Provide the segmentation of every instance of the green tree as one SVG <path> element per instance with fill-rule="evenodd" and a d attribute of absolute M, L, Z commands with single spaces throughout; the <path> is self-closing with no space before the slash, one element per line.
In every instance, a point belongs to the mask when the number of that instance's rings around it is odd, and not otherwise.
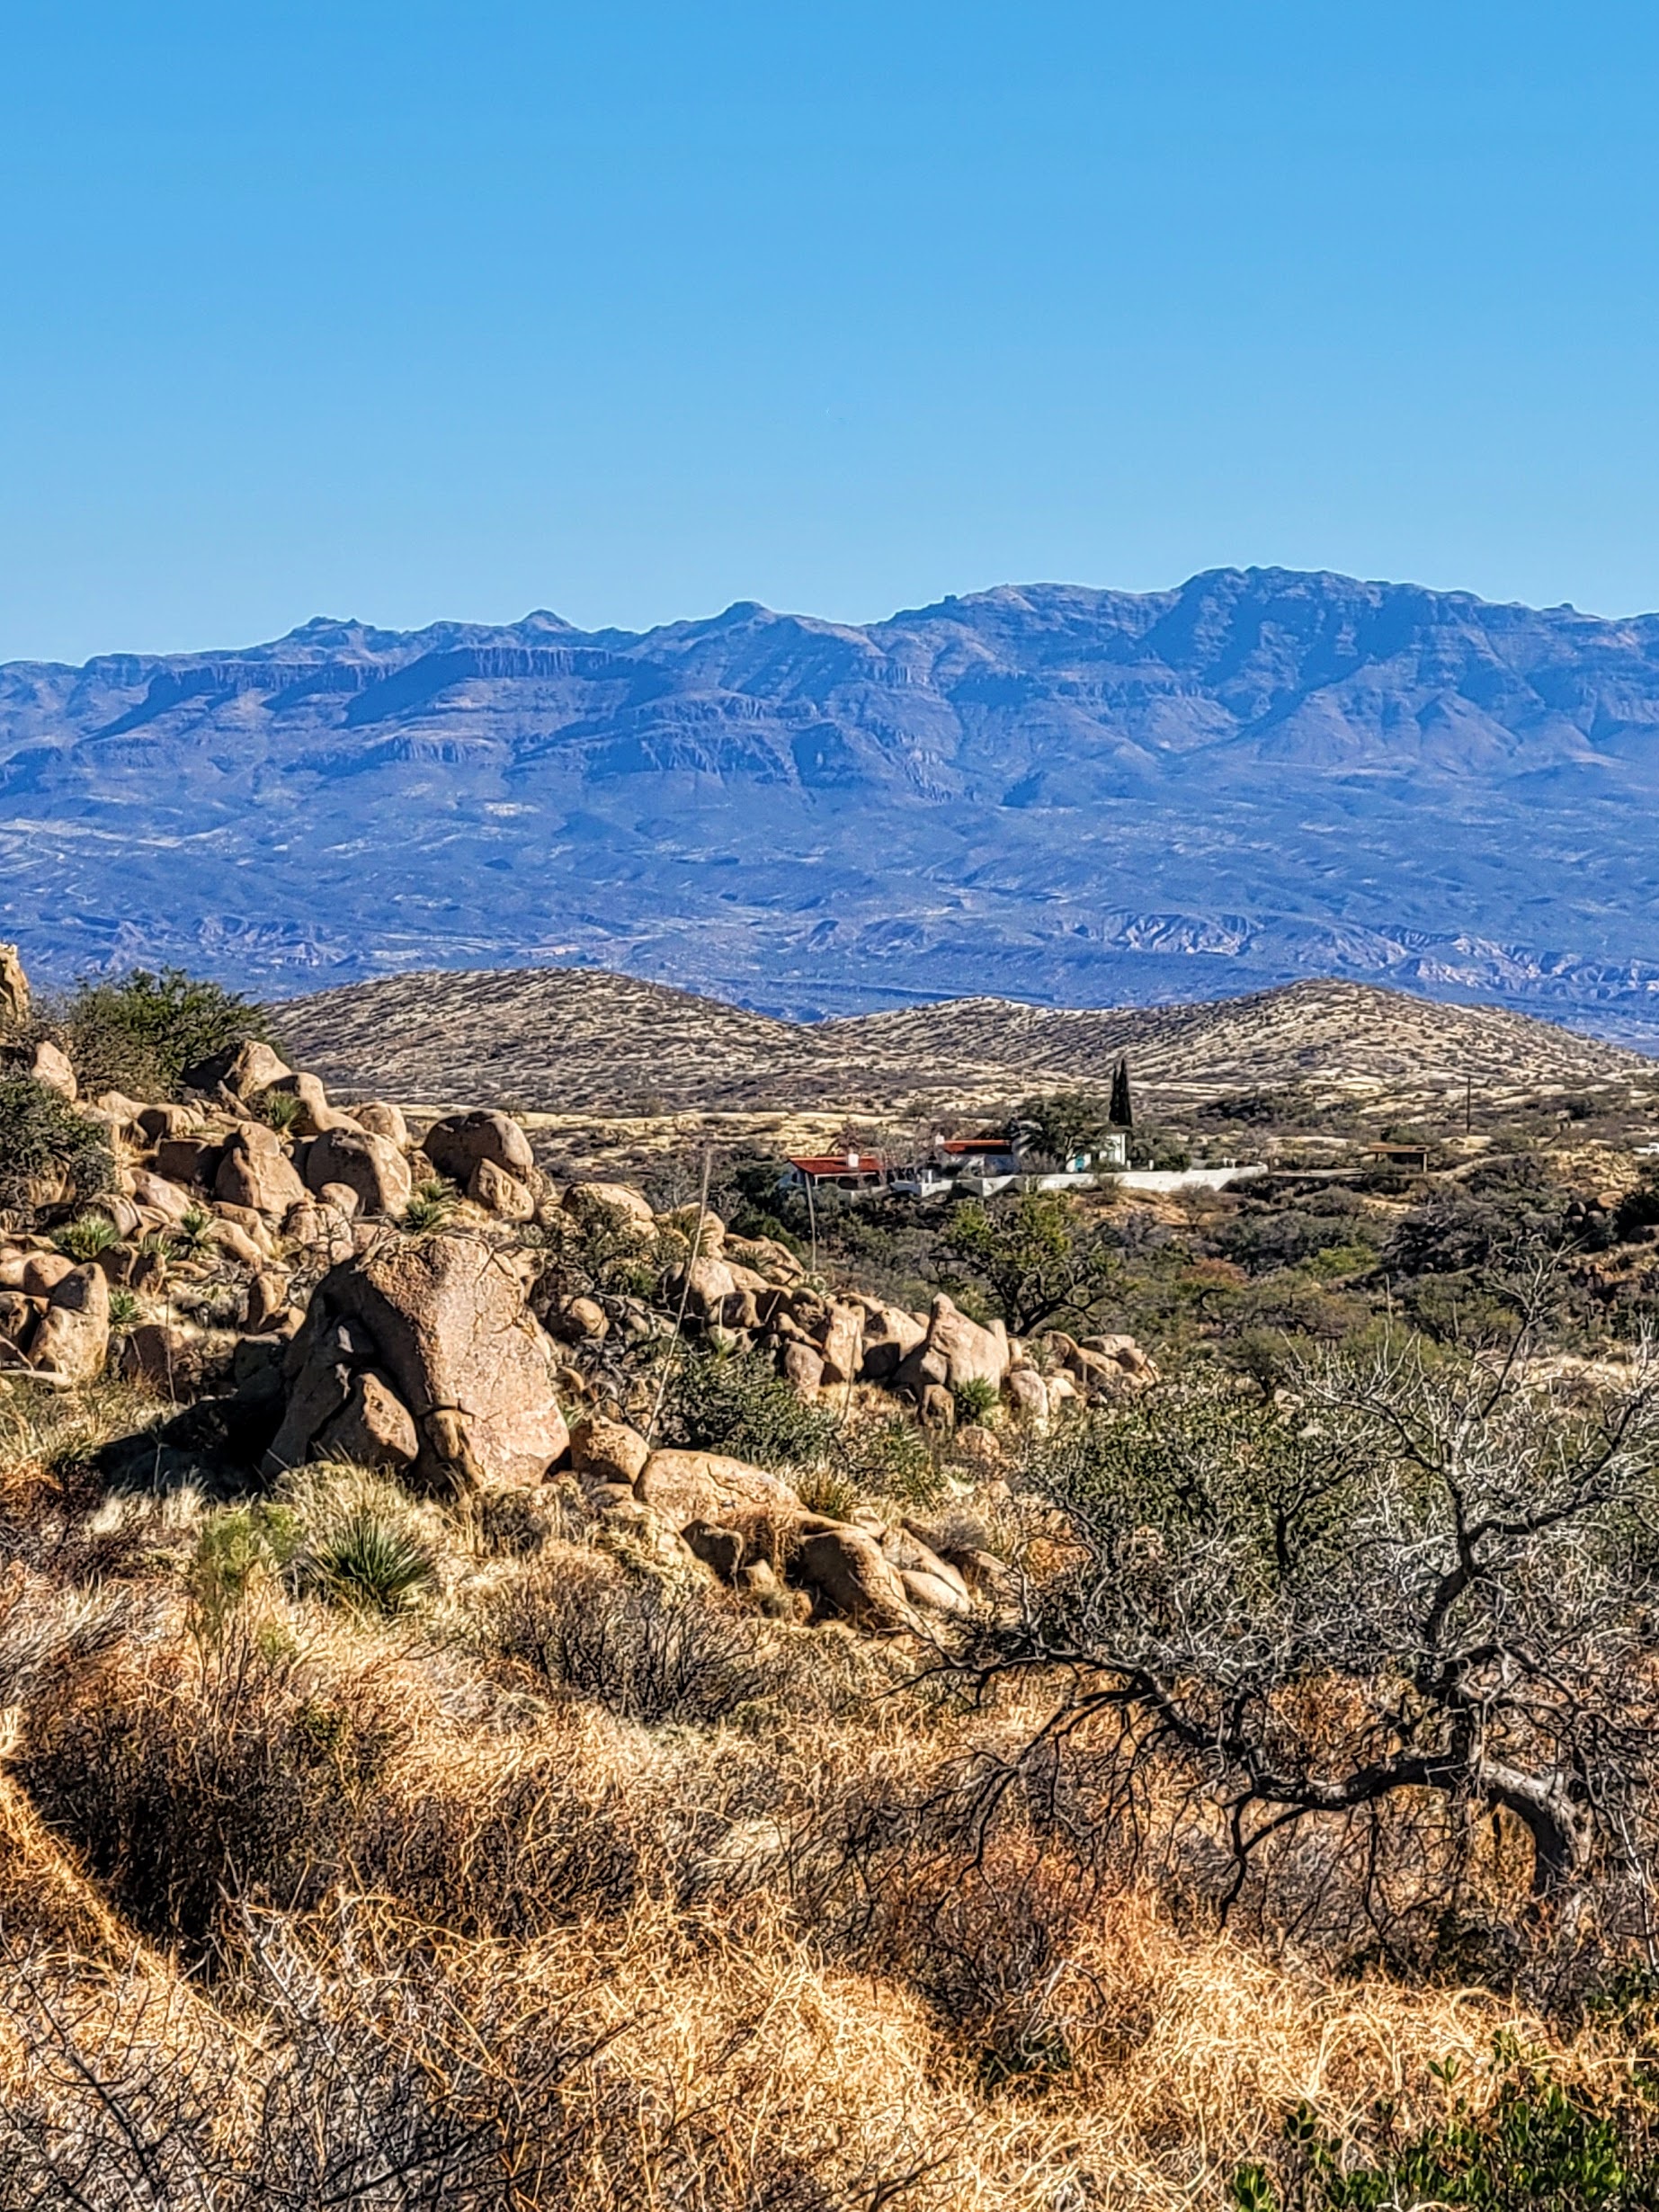
<path fill-rule="evenodd" d="M 1128 1059 L 1126 1056 L 1119 1057 L 1113 1073 L 1109 1114 L 1110 1125 L 1125 1129 L 1133 1129 L 1134 1118 Z"/>
<path fill-rule="evenodd" d="M 1096 1095 L 1081 1090 L 1068 1090 L 1029 1097 L 1017 1107 L 1011 1127 L 1011 1134 L 1023 1134 L 1039 1154 L 1062 1164 L 1076 1154 L 1093 1154 L 1103 1146 L 1111 1127 L 1108 1112 Z"/>
<path fill-rule="evenodd" d="M 956 1209 L 941 1240 L 944 1250 L 984 1285 L 998 1313 L 1015 1333 L 1027 1333 L 1063 1316 L 1086 1316 L 1107 1291 L 1115 1267 L 1117 1239 L 1106 1223 L 1089 1223 L 1071 1200 L 1057 1192 L 1028 1191 L 988 1205 L 971 1200 Z"/>
<path fill-rule="evenodd" d="M 58 1023 L 83 1090 L 91 1094 L 112 1088 L 144 1098 L 174 1094 L 186 1070 L 218 1053 L 268 1033 L 263 1008 L 220 985 L 171 967 L 157 973 L 138 968 L 120 979 L 82 983 L 61 1010 Z"/>

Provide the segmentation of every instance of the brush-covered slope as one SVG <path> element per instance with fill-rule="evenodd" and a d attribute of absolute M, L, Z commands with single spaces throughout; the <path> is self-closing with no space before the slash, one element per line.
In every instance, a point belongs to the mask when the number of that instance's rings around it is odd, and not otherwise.
<path fill-rule="evenodd" d="M 189 958 L 265 990 L 314 977 L 576 958 L 805 1015 L 977 993 L 1085 1003 L 1182 999 L 1324 973 L 1533 1004 L 1633 1036 L 1659 1026 L 1659 867 L 1650 830 L 1659 794 L 1659 617 L 1615 621 L 1407 587 L 1275 570 L 1216 571 L 1143 596 L 1058 585 L 995 589 L 858 629 L 739 605 L 715 619 L 636 633 L 578 631 L 547 613 L 503 629 L 446 623 L 408 635 L 323 620 L 245 651 L 0 666 L 0 925 L 45 969 L 100 959 Z"/>
<path fill-rule="evenodd" d="M 344 1092 L 379 1090 L 409 1102 L 509 1101 L 544 1111 L 798 1107 L 824 1102 L 886 1112 L 923 1096 L 995 1106 L 1045 1084 L 1104 1084 L 1119 1053 L 1130 1054 L 1137 1079 L 1173 1103 L 1229 1090 L 1303 1084 L 1408 1098 L 1476 1084 L 1484 1095 L 1617 1082 L 1654 1073 L 1651 1061 L 1506 1009 L 1442 1005 L 1395 992 L 1342 982 L 1307 982 L 1237 999 L 1153 1009 L 1054 1010 L 987 997 L 812 1024 L 794 1024 L 627 977 L 590 970 L 535 969 L 475 973 L 425 971 L 293 1000 L 278 1008 L 281 1040 L 290 1056 Z"/>

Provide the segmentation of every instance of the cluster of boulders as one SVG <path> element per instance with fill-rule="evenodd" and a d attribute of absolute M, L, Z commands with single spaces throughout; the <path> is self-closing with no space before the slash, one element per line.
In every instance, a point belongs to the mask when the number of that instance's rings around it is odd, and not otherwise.
<path fill-rule="evenodd" d="M 876 1635 L 925 1632 L 941 1619 L 967 1613 L 977 1599 L 997 1600 L 1008 1594 L 1012 1578 L 1003 1562 L 975 1544 L 908 1518 L 894 1523 L 876 1509 L 858 1508 L 846 1521 L 811 1511 L 793 1488 L 775 1475 L 723 1454 L 656 1448 L 633 1426 L 602 1414 L 589 1414 L 576 1422 L 570 1434 L 570 1465 L 591 1507 L 657 1552 L 689 1554 L 730 1589 L 779 1617 L 804 1620 L 837 1617 Z"/>
<path fill-rule="evenodd" d="M 1128 1335 L 1094 1334 L 1078 1342 L 1061 1332 L 1048 1332 L 1035 1345 L 1010 1336 L 1000 1319 L 982 1325 L 941 1292 L 923 1315 L 852 1291 L 830 1293 L 811 1284 L 799 1260 L 775 1241 L 731 1236 L 718 1217 L 688 1208 L 661 1219 L 694 1238 L 699 1254 L 664 1287 L 693 1323 L 732 1342 L 767 1352 L 807 1402 L 839 1386 L 876 1383 L 909 1399 L 930 1426 L 951 1426 L 964 1391 L 976 1384 L 1039 1424 L 1080 1397 L 1143 1387 L 1156 1378 L 1156 1368 Z"/>

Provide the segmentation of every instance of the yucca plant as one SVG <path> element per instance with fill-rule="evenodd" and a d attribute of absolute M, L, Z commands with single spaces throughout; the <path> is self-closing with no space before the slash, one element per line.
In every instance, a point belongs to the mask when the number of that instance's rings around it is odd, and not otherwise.
<path fill-rule="evenodd" d="M 120 1330 L 132 1327 L 139 1319 L 140 1310 L 138 1299 L 130 1290 L 118 1287 L 109 1292 L 109 1319 L 111 1328 Z"/>
<path fill-rule="evenodd" d="M 261 1094 L 257 1103 L 258 1117 L 265 1125 L 279 1131 L 286 1131 L 293 1128 L 302 1110 L 302 1102 L 297 1093 L 275 1090 L 267 1090 Z"/>
<path fill-rule="evenodd" d="M 313 1548 L 310 1565 L 319 1583 L 334 1600 L 354 1610 L 391 1616 L 410 1609 L 429 1590 L 435 1580 L 435 1564 L 430 1552 L 413 1534 L 364 1503 L 351 1506 L 335 1528 Z"/>
<path fill-rule="evenodd" d="M 52 1239 L 56 1247 L 65 1256 L 83 1263 L 91 1261 L 120 1241 L 120 1233 L 107 1217 L 90 1212 L 81 1216 L 58 1231 Z"/>

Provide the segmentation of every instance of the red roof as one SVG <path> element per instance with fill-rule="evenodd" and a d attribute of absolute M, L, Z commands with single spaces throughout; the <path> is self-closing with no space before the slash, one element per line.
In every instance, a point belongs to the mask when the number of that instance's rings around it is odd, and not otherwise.
<path fill-rule="evenodd" d="M 944 1140 L 941 1147 L 945 1153 L 959 1155 L 979 1154 L 1012 1156 L 1012 1147 L 1007 1139 L 1001 1137 L 974 1137 Z"/>
<path fill-rule="evenodd" d="M 883 1162 L 874 1155 L 856 1155 L 851 1159 L 845 1154 L 807 1157 L 791 1157 L 789 1164 L 801 1173 L 820 1177 L 857 1173 L 879 1173 L 883 1172 Z"/>

